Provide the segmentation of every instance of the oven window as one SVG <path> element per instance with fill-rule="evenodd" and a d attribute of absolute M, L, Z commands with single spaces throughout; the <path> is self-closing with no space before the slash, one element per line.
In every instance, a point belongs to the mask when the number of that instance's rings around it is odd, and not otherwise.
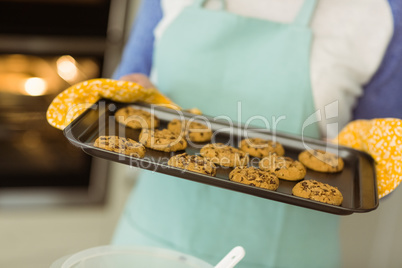
<path fill-rule="evenodd" d="M 101 68 L 101 59 L 94 57 L 75 57 L 71 55 L 47 56 L 39 56 L 16 54 L 0 55 L 0 168 L 0 187 L 54 187 L 62 186 L 73 187 L 88 186 L 90 175 L 91 158 L 79 149 L 68 142 L 61 131 L 50 126 L 46 120 L 46 110 L 53 99 L 58 93 L 77 82 L 99 76 Z"/>

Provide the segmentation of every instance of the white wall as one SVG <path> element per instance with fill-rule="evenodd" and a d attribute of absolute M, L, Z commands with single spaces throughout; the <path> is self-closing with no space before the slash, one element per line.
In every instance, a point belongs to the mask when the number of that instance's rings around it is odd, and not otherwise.
<path fill-rule="evenodd" d="M 378 208 L 372 212 L 359 214 L 359 212 L 350 216 L 342 217 L 341 224 L 342 252 L 343 256 L 343 267 L 348 268 L 362 267 L 369 268 L 402 267 L 402 186 L 399 186 L 393 193 L 381 200 Z"/>

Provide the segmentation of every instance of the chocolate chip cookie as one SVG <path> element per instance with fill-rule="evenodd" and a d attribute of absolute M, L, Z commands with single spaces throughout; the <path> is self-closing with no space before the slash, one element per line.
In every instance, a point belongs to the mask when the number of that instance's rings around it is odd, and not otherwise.
<path fill-rule="evenodd" d="M 332 153 L 327 152 L 320 150 L 305 150 L 299 154 L 298 160 L 302 163 L 308 168 L 316 171 L 323 172 L 333 173 L 342 171 L 344 166 L 344 162 L 343 162 L 342 158 Z"/>
<path fill-rule="evenodd" d="M 185 139 L 181 136 L 167 129 L 160 130 L 154 129 L 142 129 L 139 138 L 139 142 L 143 144 L 144 146 L 155 150 L 167 152 L 173 152 L 183 150 L 187 147 L 187 143 Z"/>
<path fill-rule="evenodd" d="M 212 144 L 208 144 L 201 148 L 200 153 L 203 156 L 209 159 L 214 163 L 223 166 L 228 167 L 245 166 L 248 164 L 249 158 L 248 154 L 236 148 L 220 143 L 214 143 Z"/>
<path fill-rule="evenodd" d="M 302 163 L 289 157 L 278 156 L 274 154 L 272 154 L 263 158 L 259 163 L 260 169 L 268 171 L 275 173 L 278 178 L 291 181 L 295 181 L 300 180 L 304 178 L 306 174 L 306 169 Z"/>
<path fill-rule="evenodd" d="M 343 200 L 342 193 L 337 189 L 339 188 L 324 183 L 313 180 L 306 180 L 299 182 L 293 187 L 292 191 L 293 195 L 325 203 L 335 205 L 341 205 Z"/>
<path fill-rule="evenodd" d="M 280 156 L 284 155 L 285 151 L 283 147 L 279 142 L 275 142 L 271 140 L 267 140 L 259 138 L 250 138 L 248 139 L 243 139 L 240 144 L 240 149 L 248 153 L 252 156 L 256 157 L 261 158 L 265 157 L 271 154 L 275 154 L 279 156 Z"/>
<path fill-rule="evenodd" d="M 95 140 L 94 145 L 96 147 L 123 154 L 135 157 L 142 158 L 145 156 L 145 152 L 146 150 L 144 146 L 142 144 L 135 141 L 129 138 L 125 138 L 116 136 L 100 136 Z"/>
<path fill-rule="evenodd" d="M 147 111 L 133 108 L 134 107 L 127 106 L 116 111 L 115 116 L 116 121 L 117 121 L 122 124 L 134 129 L 149 128 L 157 128 L 159 125 L 159 119 L 154 115 L 153 115 Z"/>
<path fill-rule="evenodd" d="M 198 122 L 185 120 L 173 119 L 173 120 L 169 122 L 168 127 L 169 130 L 178 134 L 183 133 L 186 138 L 187 139 L 193 142 L 205 142 L 210 141 L 212 136 L 212 132 L 210 128 L 209 128 L 205 125 Z"/>
<path fill-rule="evenodd" d="M 279 186 L 279 180 L 275 174 L 268 171 L 264 171 L 254 167 L 237 167 L 229 173 L 229 179 L 231 180 L 237 182 L 270 190 L 276 190 Z"/>
<path fill-rule="evenodd" d="M 214 176 L 216 175 L 216 165 L 206 158 L 196 155 L 189 155 L 186 153 L 185 153 L 173 156 L 169 159 L 168 164 L 169 165 L 187 170 L 200 173 L 203 174 Z"/>

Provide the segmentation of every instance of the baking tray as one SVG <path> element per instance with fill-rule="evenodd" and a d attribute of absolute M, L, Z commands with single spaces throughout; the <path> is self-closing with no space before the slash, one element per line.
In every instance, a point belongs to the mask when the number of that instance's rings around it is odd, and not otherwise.
<path fill-rule="evenodd" d="M 160 120 L 159 129 L 166 128 L 168 122 L 175 118 L 195 119 L 199 117 L 189 113 L 172 110 L 164 107 L 139 103 L 131 104 L 114 102 L 109 100 L 102 99 L 88 109 L 68 126 L 64 129 L 64 134 L 72 144 L 81 147 L 84 152 L 93 156 L 140 168 L 162 173 L 197 182 L 215 186 L 263 198 L 320 211 L 340 215 L 348 215 L 356 212 L 363 213 L 376 209 L 379 203 L 378 198 L 374 165 L 372 157 L 366 153 L 349 148 L 326 143 L 320 140 L 311 139 L 280 133 L 272 134 L 269 130 L 246 127 L 241 124 L 231 124 L 225 120 L 207 116 L 201 117 L 207 119 L 214 134 L 212 142 L 220 142 L 236 147 L 241 139 L 245 137 L 251 138 L 256 137 L 275 140 L 281 143 L 285 149 L 285 155 L 297 160 L 299 153 L 307 148 L 320 149 L 339 154 L 343 158 L 345 165 L 343 171 L 331 174 L 318 172 L 307 169 L 306 179 L 314 179 L 338 187 L 344 198 L 341 206 L 332 205 L 298 197 L 292 195 L 291 191 L 296 182 L 281 180 L 279 188 L 275 191 L 268 190 L 235 182 L 229 180 L 228 176 L 232 168 L 218 167 L 216 177 L 206 175 L 188 171 L 167 165 L 168 160 L 172 155 L 183 153 L 183 151 L 169 153 L 147 149 L 144 159 L 136 158 L 102 149 L 93 146 L 95 139 L 102 135 L 113 135 L 131 138 L 138 141 L 140 130 L 134 130 L 126 127 L 115 120 L 114 114 L 116 110 L 128 105 L 153 112 Z M 198 154 L 201 147 L 208 143 L 189 143 L 185 151 L 189 154 Z M 250 164 L 258 167 L 258 158 L 250 157 Z"/>

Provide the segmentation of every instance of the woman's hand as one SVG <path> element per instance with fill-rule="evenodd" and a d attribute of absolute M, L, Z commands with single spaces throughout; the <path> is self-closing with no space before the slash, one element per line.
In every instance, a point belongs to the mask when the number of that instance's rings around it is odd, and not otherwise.
<path fill-rule="evenodd" d="M 140 73 L 133 73 L 131 74 L 125 75 L 120 78 L 120 80 L 132 82 L 134 82 L 144 87 L 145 88 L 156 88 L 149 79 L 148 76 L 145 75 Z"/>

